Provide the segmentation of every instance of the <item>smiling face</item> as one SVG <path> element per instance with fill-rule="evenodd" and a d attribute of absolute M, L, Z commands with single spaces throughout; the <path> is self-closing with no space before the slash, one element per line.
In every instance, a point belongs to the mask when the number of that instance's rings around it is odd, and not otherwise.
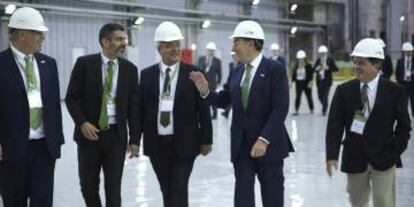
<path fill-rule="evenodd" d="M 117 30 L 113 31 L 109 38 L 103 38 L 102 41 L 102 48 L 106 56 L 110 59 L 114 59 L 118 57 L 121 57 L 124 52 L 127 45 L 127 36 L 125 32 L 120 30 Z"/>
<path fill-rule="evenodd" d="M 251 49 L 255 46 L 252 44 L 254 44 L 252 40 L 241 38 L 234 38 L 233 41 L 233 46 L 232 51 L 234 51 L 238 61 L 239 59 L 240 63 L 246 64 L 251 62 Z"/>
<path fill-rule="evenodd" d="M 168 42 L 158 42 L 158 51 L 161 57 L 163 63 L 170 66 L 180 61 L 181 59 L 181 42 L 178 40 L 174 41 Z"/>
<path fill-rule="evenodd" d="M 354 67 L 356 74 L 356 78 L 359 80 L 364 83 L 367 83 L 374 79 L 377 75 L 379 71 L 380 63 L 373 64 L 373 63 L 366 58 L 358 57 L 354 57 L 353 60 Z"/>

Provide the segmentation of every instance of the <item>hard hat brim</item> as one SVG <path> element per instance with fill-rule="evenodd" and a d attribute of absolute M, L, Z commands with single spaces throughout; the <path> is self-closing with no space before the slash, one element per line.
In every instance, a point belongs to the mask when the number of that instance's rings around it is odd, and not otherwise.
<path fill-rule="evenodd" d="M 35 31 L 46 32 L 50 30 L 45 26 L 41 26 L 33 28 L 34 27 L 26 27 L 22 26 L 22 27 L 17 26 L 13 26 L 9 24 L 8 27 L 11 28 L 25 30 L 31 30 Z"/>
<path fill-rule="evenodd" d="M 353 52 L 349 55 L 352 57 L 356 57 L 369 58 L 373 58 L 382 59 L 383 61 L 384 57 L 383 55 L 381 56 L 375 56 L 375 57 L 371 55 L 367 55 L 364 53 L 357 52 Z"/>

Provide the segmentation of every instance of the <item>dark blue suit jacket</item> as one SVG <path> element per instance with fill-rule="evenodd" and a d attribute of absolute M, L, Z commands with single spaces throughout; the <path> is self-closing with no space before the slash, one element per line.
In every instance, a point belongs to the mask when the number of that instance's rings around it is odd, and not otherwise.
<path fill-rule="evenodd" d="M 243 110 L 241 99 L 241 89 L 240 84 L 245 69 L 244 65 L 240 65 L 231 72 L 223 90 L 217 93 L 210 91 L 210 95 L 207 98 L 211 104 L 224 108 L 231 104 L 233 109 L 233 114 L 231 130 L 231 159 L 233 163 L 236 159 L 243 139 L 247 139 L 246 142 L 251 148 L 258 138 L 260 136 L 268 140 L 270 144 L 265 155 L 258 161 L 280 161 L 288 156 L 288 152 L 293 152 L 293 147 L 286 129 L 284 123 L 289 107 L 289 89 L 286 69 L 279 63 L 263 57 L 253 79 L 249 95 L 247 111 Z"/>
<path fill-rule="evenodd" d="M 25 155 L 28 144 L 30 127 L 29 120 L 29 105 L 25 86 L 17 64 L 10 48 L 0 53 L 0 88 L 2 92 L 0 94 L 0 132 L 1 130 L 0 140 L 3 150 L 3 159 L 7 161 L 14 161 L 23 159 Z M 44 132 L 48 150 L 53 158 L 60 158 L 61 146 L 64 142 L 62 127 L 61 105 L 60 101 L 59 84 L 57 66 L 55 60 L 48 56 L 38 53 L 34 54 L 39 70 L 41 89 L 41 96 L 43 103 L 42 113 Z"/>

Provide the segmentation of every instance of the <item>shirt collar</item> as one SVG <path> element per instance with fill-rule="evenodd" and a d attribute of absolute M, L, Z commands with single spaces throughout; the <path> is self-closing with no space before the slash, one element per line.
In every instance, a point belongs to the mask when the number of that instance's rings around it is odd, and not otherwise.
<path fill-rule="evenodd" d="M 22 52 L 20 51 L 11 44 L 10 43 L 10 47 L 13 53 L 18 60 L 24 62 L 24 58 L 27 56 Z M 33 57 L 33 54 L 29 54 L 31 55 L 27 55 L 31 58 Z"/>
<path fill-rule="evenodd" d="M 263 56 L 260 52 L 258 56 L 257 54 L 257 56 L 254 60 L 253 58 L 253 61 L 249 64 L 252 65 L 253 68 L 258 68 L 259 65 L 262 59 Z"/>
<path fill-rule="evenodd" d="M 161 67 L 161 71 L 164 75 L 166 73 L 166 69 L 169 68 L 170 68 L 171 72 L 170 70 L 170 75 L 175 71 L 179 63 L 179 62 L 176 63 L 170 66 L 167 65 L 162 62 L 160 63 Z"/>
<path fill-rule="evenodd" d="M 375 90 L 377 88 L 379 80 L 380 74 L 379 76 L 379 72 L 376 77 L 374 79 L 367 83 L 369 91 L 370 90 Z M 363 82 L 360 82 L 360 86 L 361 90 L 364 84 Z"/>
<path fill-rule="evenodd" d="M 108 62 L 111 61 L 110 59 L 106 57 L 103 53 L 104 52 L 101 52 L 101 56 L 102 62 L 104 65 L 108 65 Z M 113 60 L 111 60 L 115 63 L 113 64 L 116 65 L 118 64 L 118 58 L 117 58 Z"/>

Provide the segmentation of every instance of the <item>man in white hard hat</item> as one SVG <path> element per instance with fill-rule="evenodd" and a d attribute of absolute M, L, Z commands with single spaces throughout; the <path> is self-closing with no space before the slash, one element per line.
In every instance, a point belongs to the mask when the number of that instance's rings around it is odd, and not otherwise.
<path fill-rule="evenodd" d="M 138 83 L 138 70 L 135 65 L 122 57 L 124 51 L 127 45 L 127 37 L 124 27 L 116 23 L 109 23 L 102 26 L 99 32 L 99 43 L 101 47 L 101 52 L 84 56 L 78 58 L 73 68 L 65 100 L 69 112 L 75 123 L 74 139 L 77 144 L 79 177 L 81 190 L 86 206 L 102 207 L 101 200 L 99 194 L 100 173 L 102 168 L 105 184 L 105 196 L 106 206 L 121 207 L 121 186 L 125 155 L 128 147 L 132 157 L 137 157 L 140 132 L 138 105 L 139 90 Z"/>
<path fill-rule="evenodd" d="M 206 155 L 210 153 L 212 142 L 212 126 L 209 107 L 206 101 L 200 97 L 196 87 L 189 78 L 191 71 L 200 71 L 194 66 L 181 62 L 181 41 L 183 37 L 178 26 L 174 22 L 164 21 L 155 29 L 154 39 L 162 61 L 146 68 L 141 73 L 141 103 L 143 134 L 144 154 L 149 157 L 153 168 L 158 179 L 163 197 L 164 207 L 188 207 L 188 184 L 195 159 L 199 154 Z"/>
<path fill-rule="evenodd" d="M 356 78 L 338 86 L 332 101 L 329 114 L 326 137 L 326 164 L 328 176 L 332 176 L 333 168 L 337 169 L 340 148 L 343 144 L 341 170 L 347 174 L 347 191 L 349 195 L 349 200 L 352 207 L 367 207 L 372 193 L 374 207 L 396 207 L 395 194 L 396 167 L 401 166 L 400 156 L 406 148 L 410 137 L 411 123 L 407 109 L 407 98 L 404 88 L 400 85 L 380 77 L 379 73 L 384 57 L 384 52 L 382 47 L 376 39 L 366 38 L 358 42 L 351 54 L 353 59 Z"/>
<path fill-rule="evenodd" d="M 295 116 L 299 114 L 299 110 L 301 102 L 301 96 L 304 91 L 307 100 L 310 112 L 312 115 L 314 112 L 314 107 L 312 95 L 312 89 L 314 73 L 312 66 L 307 60 L 306 56 L 306 52 L 303 50 L 299 50 L 296 54 L 296 62 L 293 68 L 292 75 L 292 83 L 295 83 L 295 90 L 296 94 L 295 103 L 295 112 L 291 115 Z"/>
<path fill-rule="evenodd" d="M 230 37 L 233 42 L 233 48 L 242 66 L 235 69 L 230 75 L 221 92 L 208 91 L 208 83 L 200 72 L 193 72 L 191 76 L 202 96 L 212 104 L 224 108 L 231 105 L 233 110 L 231 137 L 231 159 L 234 168 L 236 181 L 234 203 L 234 207 L 255 207 L 254 184 L 257 176 L 261 184 L 261 191 L 263 207 L 282 207 L 284 203 L 284 185 L 283 166 L 284 160 L 293 149 L 284 122 L 288 112 L 289 104 L 289 90 L 287 72 L 280 63 L 264 58 L 261 53 L 264 42 L 264 33 L 262 27 L 255 21 L 246 20 L 239 23 Z"/>
<path fill-rule="evenodd" d="M 402 50 L 403 56 L 399 59 L 397 63 L 396 74 L 396 78 L 397 82 L 404 86 L 408 95 L 410 99 L 411 112 L 411 116 L 414 116 L 414 66 L 414 62 L 413 53 L 414 49 L 413 45 L 409 42 L 407 42 L 402 45 Z"/>
<path fill-rule="evenodd" d="M 279 63 L 283 65 L 284 68 L 286 68 L 286 62 L 285 58 L 280 55 L 280 47 L 278 43 L 272 43 L 270 46 L 270 59 L 275 60 L 273 61 L 278 61 Z"/>
<path fill-rule="evenodd" d="M 45 39 L 44 32 L 48 31 L 40 12 L 32 8 L 24 7 L 16 10 L 11 17 L 8 25 L 9 33 L 10 47 L 0 53 L 0 87 L 2 91 L 0 95 L 0 129 L 2 133 L 0 137 L 0 186 L 4 207 L 14 207 L 27 206 L 29 201 L 31 206 L 53 207 L 54 172 L 56 159 L 61 156 L 61 146 L 64 142 L 62 127 L 61 107 L 59 89 L 58 71 L 55 59 L 41 53 L 42 44 Z"/>
<path fill-rule="evenodd" d="M 384 41 L 380 38 L 376 39 L 378 40 L 383 48 L 384 52 L 384 59 L 383 64 L 380 71 L 381 77 L 385 78 L 389 80 L 391 77 L 393 73 L 393 68 L 392 61 L 391 57 L 387 54 L 386 53 L 386 45 Z"/>
<path fill-rule="evenodd" d="M 218 84 L 220 84 L 222 75 L 222 71 L 221 60 L 216 57 L 215 56 L 215 52 L 217 49 L 216 44 L 213 42 L 209 42 L 206 46 L 207 51 L 206 55 L 199 58 L 197 64 L 199 68 L 203 71 L 209 84 L 209 90 L 214 91 L 216 90 Z M 212 116 L 212 120 L 217 118 L 217 109 L 215 106 L 211 106 L 213 112 Z"/>
<path fill-rule="evenodd" d="M 322 115 L 325 116 L 328 108 L 328 101 L 329 93 L 332 83 L 332 73 L 338 71 L 338 69 L 336 65 L 334 60 L 328 56 L 328 49 L 325 45 L 321 45 L 318 49 L 318 54 L 319 56 L 315 63 L 313 67 L 316 74 L 316 83 L 318 95 L 319 100 L 322 105 Z"/>

